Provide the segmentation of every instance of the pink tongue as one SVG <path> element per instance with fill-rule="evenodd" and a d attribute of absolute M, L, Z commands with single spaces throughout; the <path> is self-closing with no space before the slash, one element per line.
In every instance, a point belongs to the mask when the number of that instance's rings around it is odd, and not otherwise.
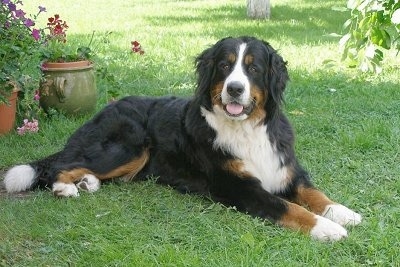
<path fill-rule="evenodd" d="M 233 115 L 237 115 L 241 113 L 242 113 L 243 109 L 243 106 L 238 104 L 232 103 L 226 105 L 226 109 L 229 113 Z"/>

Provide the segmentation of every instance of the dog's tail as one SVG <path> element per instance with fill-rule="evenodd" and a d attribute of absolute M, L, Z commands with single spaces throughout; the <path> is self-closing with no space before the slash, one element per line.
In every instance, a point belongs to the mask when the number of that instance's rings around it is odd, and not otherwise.
<path fill-rule="evenodd" d="M 25 191 L 34 188 L 34 185 L 37 181 L 38 176 L 34 166 L 28 164 L 23 165 L 17 165 L 10 169 L 6 174 L 4 180 L 5 187 L 7 192 L 11 193 Z"/>
<path fill-rule="evenodd" d="M 39 187 L 42 188 L 51 187 L 55 180 L 51 166 L 58 156 L 59 153 L 56 153 L 47 157 L 43 159 L 26 164 L 21 165 L 17 165 L 8 170 L 5 176 L 4 180 L 4 184 L 7 192 L 11 193 L 18 192 L 35 189 Z"/>

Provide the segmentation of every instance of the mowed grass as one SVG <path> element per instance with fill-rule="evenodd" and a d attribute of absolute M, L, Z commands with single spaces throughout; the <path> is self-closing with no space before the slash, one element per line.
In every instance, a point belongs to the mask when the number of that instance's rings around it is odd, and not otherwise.
<path fill-rule="evenodd" d="M 322 1 L 300 0 L 272 1 L 272 17 L 270 21 L 247 20 L 245 1 L 240 0 L 202 1 L 94 1 L 31 1 L 24 2 L 25 9 L 35 11 L 38 5 L 46 6 L 50 16 L 58 12 L 69 24 L 69 42 L 86 44 L 95 29 L 96 68 L 107 68 L 119 83 L 120 97 L 131 94 L 148 95 L 191 95 L 195 85 L 193 62 L 195 57 L 209 45 L 226 36 L 251 35 L 268 40 L 287 61 L 291 80 L 286 92 L 285 110 L 297 131 L 296 149 L 300 161 L 310 172 L 316 185 L 337 201 L 361 213 L 364 219 L 361 225 L 349 229 L 349 239 L 334 243 L 321 243 L 301 234 L 284 229 L 196 196 L 179 194 L 171 189 L 156 185 L 154 181 L 127 184 L 116 182 L 106 184 L 95 194 L 83 194 L 77 199 L 56 199 L 47 191 L 36 191 L 26 197 L 1 194 L 0 199 L 0 265 L 9 266 L 368 266 L 398 266 L 399 223 L 400 123 L 400 90 L 399 59 L 392 50 L 386 54 L 383 74 L 377 76 L 362 74 L 337 64 L 329 67 L 322 63 L 329 59 L 339 62 L 338 39 L 327 36 L 333 32 L 339 33 L 347 14 L 331 10 L 333 6 L 345 5 L 345 1 Z M 20 137 L 14 133 L 0 138 L 0 169 L 5 170 L 13 165 L 37 159 L 61 149 L 69 135 L 91 116 L 72 118 L 60 116 L 40 122 L 40 133 Z M 99 99 L 98 110 L 106 104 L 105 90 L 112 84 L 98 78 Z M 133 39 L 140 41 L 145 51 L 143 56 L 130 53 L 130 43 Z"/>

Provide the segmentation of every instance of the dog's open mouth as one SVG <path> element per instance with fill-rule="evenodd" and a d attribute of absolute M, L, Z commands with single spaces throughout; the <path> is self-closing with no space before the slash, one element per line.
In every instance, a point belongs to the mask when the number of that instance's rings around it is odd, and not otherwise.
<path fill-rule="evenodd" d="M 251 112 L 252 108 L 252 106 L 251 105 L 246 107 L 246 106 L 243 105 L 235 102 L 233 102 L 225 105 L 224 106 L 224 110 L 227 114 L 228 115 L 234 117 L 238 117 L 244 114 L 248 114 Z"/>

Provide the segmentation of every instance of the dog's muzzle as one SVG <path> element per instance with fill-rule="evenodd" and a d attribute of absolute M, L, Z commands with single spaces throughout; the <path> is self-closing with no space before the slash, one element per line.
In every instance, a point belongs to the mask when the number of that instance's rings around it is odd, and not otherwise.
<path fill-rule="evenodd" d="M 239 117 L 245 114 L 249 115 L 253 109 L 253 102 L 249 99 L 244 99 L 245 88 L 243 84 L 237 81 L 233 81 L 228 84 L 226 88 L 226 99 L 222 99 L 223 105 L 224 110 L 228 116 L 233 117 Z"/>

